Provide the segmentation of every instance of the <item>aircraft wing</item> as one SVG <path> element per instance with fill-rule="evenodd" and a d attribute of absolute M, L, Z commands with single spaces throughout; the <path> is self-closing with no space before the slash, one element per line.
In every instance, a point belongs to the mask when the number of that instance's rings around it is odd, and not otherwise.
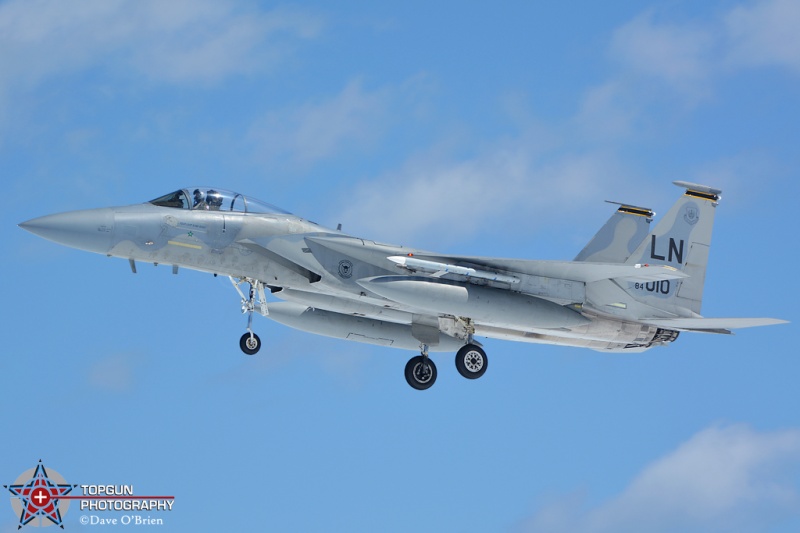
<path fill-rule="evenodd" d="M 452 255 L 410 250 L 402 247 L 386 245 L 358 239 L 349 239 L 337 237 L 313 236 L 305 239 L 331 249 L 368 261 L 374 260 L 375 255 L 382 256 L 396 269 L 397 261 L 389 260 L 390 257 L 413 257 L 416 263 L 428 261 L 439 266 L 476 268 L 488 272 L 511 275 L 518 274 L 576 281 L 588 283 L 608 279 L 622 279 L 645 282 L 684 278 L 688 275 L 672 267 L 665 265 L 629 265 L 606 263 L 513 259 Z"/>
<path fill-rule="evenodd" d="M 265 244 L 260 243 L 256 240 L 246 239 L 240 239 L 238 243 L 251 251 L 259 253 L 267 259 L 279 265 L 287 270 L 295 273 L 313 283 L 321 279 L 318 274 L 289 259 L 283 254 L 272 250 Z"/>
<path fill-rule="evenodd" d="M 769 318 L 677 318 L 671 319 L 655 318 L 653 319 L 641 319 L 640 322 L 659 327 L 668 329 L 706 333 L 731 334 L 733 329 L 788 323 L 784 320 Z"/>
<path fill-rule="evenodd" d="M 569 280 L 588 283 L 608 279 L 622 279 L 636 281 L 654 281 L 685 278 L 689 275 L 666 265 L 624 265 L 620 264 L 562 261 L 513 259 L 444 255 L 429 256 L 422 254 L 414 254 L 415 259 L 430 260 L 440 262 L 450 262 L 459 265 L 475 266 L 497 271 L 527 275 Z"/>

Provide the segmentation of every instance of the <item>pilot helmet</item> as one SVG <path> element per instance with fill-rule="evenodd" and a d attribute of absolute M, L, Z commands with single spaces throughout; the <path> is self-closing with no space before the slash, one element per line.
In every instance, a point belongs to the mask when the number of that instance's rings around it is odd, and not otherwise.
<path fill-rule="evenodd" d="M 215 207 L 219 207 L 222 205 L 223 199 L 222 195 L 218 192 L 212 189 L 213 190 L 209 190 L 207 195 L 206 200 L 209 206 Z"/>
<path fill-rule="evenodd" d="M 199 189 L 195 189 L 193 193 L 195 203 L 199 203 L 199 202 L 203 201 L 203 194 L 201 190 Z"/>

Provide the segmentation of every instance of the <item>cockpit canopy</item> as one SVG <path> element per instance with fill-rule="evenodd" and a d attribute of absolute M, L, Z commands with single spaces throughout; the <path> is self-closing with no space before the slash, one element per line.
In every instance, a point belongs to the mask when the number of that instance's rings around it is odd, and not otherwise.
<path fill-rule="evenodd" d="M 170 193 L 148 202 L 156 206 L 195 210 L 207 210 L 246 213 L 268 213 L 289 214 L 287 211 L 248 196 L 226 190 L 207 187 L 191 187 Z"/>

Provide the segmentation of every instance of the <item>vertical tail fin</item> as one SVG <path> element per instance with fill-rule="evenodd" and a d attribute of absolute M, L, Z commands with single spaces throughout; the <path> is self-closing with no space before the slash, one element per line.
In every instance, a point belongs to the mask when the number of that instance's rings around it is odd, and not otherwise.
<path fill-rule="evenodd" d="M 702 185 L 676 181 L 675 185 L 686 188 L 685 192 L 627 260 L 625 264 L 665 264 L 681 270 L 691 276 L 682 280 L 647 283 L 628 283 L 627 291 L 636 299 L 658 308 L 678 307 L 700 314 L 706 269 L 716 208 L 720 200 L 721 190 Z"/>
<path fill-rule="evenodd" d="M 576 257 L 573 261 L 582 261 L 612 263 L 624 263 L 631 255 L 648 234 L 654 213 L 651 209 L 613 202 L 607 202 L 620 206 L 605 224 Z"/>

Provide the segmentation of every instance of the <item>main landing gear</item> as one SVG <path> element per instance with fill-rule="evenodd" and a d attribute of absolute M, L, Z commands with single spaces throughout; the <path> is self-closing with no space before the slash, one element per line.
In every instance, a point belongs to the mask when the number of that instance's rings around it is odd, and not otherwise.
<path fill-rule="evenodd" d="M 418 390 L 425 390 L 429 388 L 434 384 L 437 377 L 437 369 L 434 363 L 428 358 L 428 346 L 423 344 L 421 355 L 413 357 L 407 363 L 405 369 L 405 378 L 410 386 Z"/>
<path fill-rule="evenodd" d="M 257 334 L 253 332 L 252 327 L 253 313 L 258 303 L 259 311 L 262 315 L 268 315 L 267 303 L 264 289 L 265 285 L 260 281 L 247 278 L 241 278 L 237 280 L 229 276 L 234 287 L 241 297 L 242 313 L 248 313 L 247 331 L 240 339 L 239 345 L 242 351 L 248 355 L 254 355 L 261 349 L 261 341 Z M 239 285 L 243 283 L 249 283 L 249 296 L 246 298 Z"/>
<path fill-rule="evenodd" d="M 476 379 L 482 376 L 486 371 L 488 364 L 488 360 L 485 351 L 480 347 L 474 344 L 467 344 L 458 351 L 455 358 L 455 364 L 458 371 L 462 376 L 468 379 Z"/>
<path fill-rule="evenodd" d="M 433 385 L 437 377 L 437 369 L 433 361 L 428 358 L 428 346 L 423 344 L 420 355 L 411 358 L 405 366 L 405 379 L 411 387 L 418 390 L 426 390 Z M 478 345 L 470 343 L 461 348 L 456 355 L 455 362 L 458 372 L 467 379 L 477 379 L 484 374 L 488 366 L 488 359 L 484 350 Z"/>

